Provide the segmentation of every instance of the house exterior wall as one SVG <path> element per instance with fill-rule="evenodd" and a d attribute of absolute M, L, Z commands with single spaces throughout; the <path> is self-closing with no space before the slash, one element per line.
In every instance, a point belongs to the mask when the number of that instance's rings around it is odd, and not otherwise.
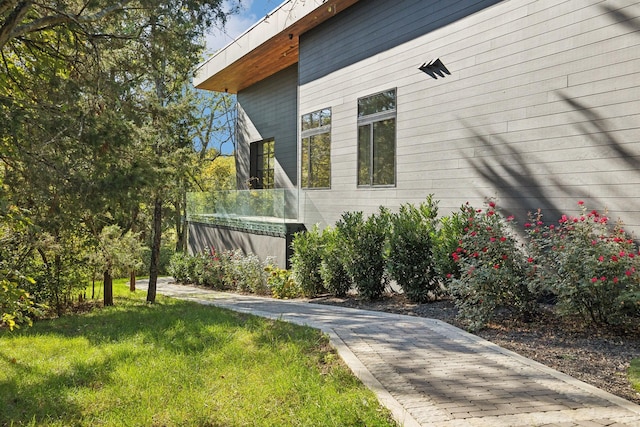
<path fill-rule="evenodd" d="M 527 212 L 542 208 L 548 220 L 556 220 L 558 213 L 576 213 L 578 199 L 590 208 L 608 208 L 611 217 L 623 219 L 628 229 L 640 232 L 640 48 L 640 1 L 622 0 L 527 0 L 489 1 L 405 0 L 401 1 L 369 0 L 353 6 L 300 38 L 299 81 L 299 109 L 296 120 L 302 115 L 323 108 L 331 107 L 331 188 L 300 191 L 301 218 L 308 227 L 314 223 L 333 224 L 344 211 L 361 210 L 369 214 L 382 205 L 394 208 L 405 202 L 420 203 L 431 192 L 440 203 L 440 213 L 446 215 L 467 201 L 478 207 L 488 198 L 496 198 L 499 206 L 525 223 Z M 397 87 L 396 185 L 392 188 L 357 188 L 357 98 Z M 452 74 L 435 80 L 418 69 L 419 65 L 439 57 Z"/>
<path fill-rule="evenodd" d="M 249 178 L 249 145 L 253 142 L 271 139 L 275 139 L 275 188 L 291 188 L 296 186 L 297 182 L 297 87 L 298 81 L 297 66 L 292 66 L 238 93 L 237 97 L 238 119 L 237 127 L 236 164 L 239 189 L 246 189 Z"/>

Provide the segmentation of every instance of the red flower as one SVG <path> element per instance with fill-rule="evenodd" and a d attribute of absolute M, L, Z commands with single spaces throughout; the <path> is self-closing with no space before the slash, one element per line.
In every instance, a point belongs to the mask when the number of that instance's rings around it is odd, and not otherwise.
<path fill-rule="evenodd" d="M 533 263 L 534 261 L 535 260 L 531 257 L 530 257 L 526 260 L 530 263 Z"/>
<path fill-rule="evenodd" d="M 458 254 L 454 252 L 452 255 L 452 257 L 456 262 L 459 261 L 460 258 L 459 258 Z"/>
<path fill-rule="evenodd" d="M 611 259 L 613 262 L 617 262 L 618 261 L 618 257 L 616 255 L 612 255 L 611 258 Z"/>
<path fill-rule="evenodd" d="M 496 238 L 494 237 L 490 237 L 490 242 L 495 242 L 496 240 Z"/>
<path fill-rule="evenodd" d="M 500 267 L 500 265 L 498 264 L 496 264 L 492 267 L 495 269 L 499 269 Z"/>
<path fill-rule="evenodd" d="M 604 260 L 604 257 L 602 256 L 601 256 L 597 259 L 601 262 L 605 261 Z"/>
<path fill-rule="evenodd" d="M 487 216 L 492 216 L 496 213 L 493 211 L 488 211 L 487 214 Z"/>
<path fill-rule="evenodd" d="M 501 243 L 502 242 L 505 242 L 507 240 L 506 237 L 505 238 L 504 236 L 500 238 Z"/>
<path fill-rule="evenodd" d="M 618 277 L 614 277 L 613 280 L 614 283 L 618 283 L 619 281 Z"/>
<path fill-rule="evenodd" d="M 578 200 L 578 205 L 583 205 L 584 203 L 584 201 L 580 200 L 579 202 Z"/>
<path fill-rule="evenodd" d="M 595 283 L 599 280 L 595 277 L 593 277 L 591 280 L 592 283 Z"/>
<path fill-rule="evenodd" d="M 530 228 L 531 227 L 531 223 L 528 223 L 528 222 L 524 224 L 525 229 L 526 228 Z"/>
<path fill-rule="evenodd" d="M 509 222 L 513 221 L 516 218 L 512 215 L 509 216 L 505 219 Z"/>
<path fill-rule="evenodd" d="M 501 256 L 503 257 L 502 258 L 503 260 L 507 260 L 508 258 L 509 257 L 505 254 Z"/>
<path fill-rule="evenodd" d="M 446 277 L 449 278 L 453 277 L 452 276 L 452 274 L 451 273 L 447 273 Z"/>
<path fill-rule="evenodd" d="M 489 205 L 491 208 L 495 208 L 496 204 L 494 202 L 490 202 Z"/>
<path fill-rule="evenodd" d="M 600 281 L 604 282 L 605 280 L 606 282 L 606 278 L 607 277 L 604 276 L 600 277 Z"/>

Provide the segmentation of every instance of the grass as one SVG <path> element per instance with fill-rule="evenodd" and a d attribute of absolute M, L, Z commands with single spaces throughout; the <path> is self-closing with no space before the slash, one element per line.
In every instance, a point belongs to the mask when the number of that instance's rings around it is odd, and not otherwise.
<path fill-rule="evenodd" d="M 144 304 L 145 292 L 130 293 L 124 280 L 115 284 L 115 306 L 37 323 L 33 327 L 11 332 L 0 329 L 0 425 L 25 426 L 332 426 L 384 426 L 395 425 L 386 409 L 382 408 L 373 394 L 356 379 L 331 349 L 325 336 L 313 329 L 255 317 L 208 306 L 160 297 L 155 305 Z"/>
<path fill-rule="evenodd" d="M 632 359 L 628 373 L 629 371 L 629 380 L 632 386 L 636 391 L 640 392 L 640 358 Z"/>

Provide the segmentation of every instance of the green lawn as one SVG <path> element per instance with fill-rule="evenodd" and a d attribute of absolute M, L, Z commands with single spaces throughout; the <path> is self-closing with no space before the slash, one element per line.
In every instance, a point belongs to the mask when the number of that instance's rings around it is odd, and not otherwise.
<path fill-rule="evenodd" d="M 316 330 L 182 301 L 159 297 L 156 305 L 146 305 L 144 292 L 129 293 L 125 281 L 115 284 L 116 299 L 114 307 L 37 323 L 32 327 L 12 332 L 0 330 L 0 425 L 95 426 L 382 426 L 395 425 L 386 409 L 381 407 L 373 394 L 360 383 L 340 361 L 328 344 L 328 339 Z"/>
<path fill-rule="evenodd" d="M 631 365 L 629 369 L 629 379 L 633 387 L 636 391 L 640 392 L 640 358 L 631 360 Z"/>

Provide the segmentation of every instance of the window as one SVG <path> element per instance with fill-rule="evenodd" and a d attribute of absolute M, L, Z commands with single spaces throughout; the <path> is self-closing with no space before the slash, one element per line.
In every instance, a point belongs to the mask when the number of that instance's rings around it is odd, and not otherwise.
<path fill-rule="evenodd" d="M 386 91 L 363 98 L 358 99 L 358 186 L 391 186 L 395 184 L 395 152 L 396 130 L 396 89 Z"/>
<path fill-rule="evenodd" d="M 275 153 L 275 141 L 273 139 L 251 143 L 250 148 L 250 178 L 249 187 L 255 189 L 272 189 L 275 185 L 274 175 Z"/>
<path fill-rule="evenodd" d="M 301 133 L 302 144 L 301 145 L 301 184 L 303 188 L 329 188 L 331 183 L 330 152 L 331 139 L 330 135 L 331 129 L 331 108 L 326 108 L 302 116 Z"/>

